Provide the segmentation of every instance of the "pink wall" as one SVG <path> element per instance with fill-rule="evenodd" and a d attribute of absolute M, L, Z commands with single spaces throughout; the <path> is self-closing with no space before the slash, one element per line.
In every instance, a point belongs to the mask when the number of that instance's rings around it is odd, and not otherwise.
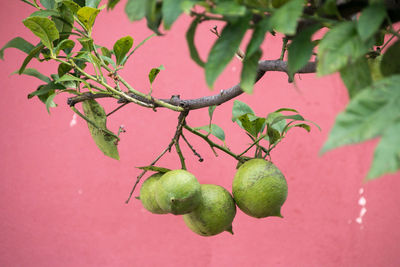
<path fill-rule="evenodd" d="M 73 114 L 66 105 L 66 96 L 59 96 L 55 101 L 59 106 L 48 115 L 43 105 L 36 99 L 28 101 L 26 96 L 41 83 L 34 78 L 9 74 L 19 67 L 25 55 L 14 49 L 9 49 L 0 65 L 1 72 L 0 125 L 1 176 L 0 197 L 0 266 L 400 266 L 400 215 L 399 211 L 400 195 L 396 193 L 400 187 L 400 173 L 367 183 L 363 182 L 377 141 L 338 149 L 319 158 L 318 153 L 332 126 L 336 114 L 344 108 L 348 100 L 346 90 L 336 75 L 317 80 L 312 74 L 296 78 L 296 84 L 287 84 L 287 77 L 279 73 L 267 74 L 257 86 L 254 95 L 242 95 L 238 99 L 252 105 L 259 116 L 281 107 L 295 108 L 322 127 L 322 133 L 315 129 L 309 134 L 300 130 L 294 130 L 272 155 L 274 163 L 283 171 L 288 180 L 289 196 L 282 210 L 283 218 L 252 219 L 239 210 L 233 224 L 235 235 L 224 233 L 215 237 L 204 238 L 196 235 L 186 228 L 181 217 L 170 215 L 154 215 L 144 210 L 139 201 L 133 200 L 128 206 L 124 202 L 139 171 L 133 167 L 147 165 L 165 148 L 174 131 L 177 114 L 160 109 L 157 113 L 132 105 L 111 116 L 110 128 L 115 130 L 123 123 L 127 130 L 120 144 L 120 162 L 104 157 L 92 141 L 84 122 L 78 118 L 76 125 L 70 126 Z M 189 22 L 189 18 L 182 18 L 165 37 L 155 38 L 138 51 L 122 74 L 136 88 L 147 88 L 147 71 L 164 63 L 165 69 L 154 84 L 154 95 L 161 97 L 168 97 L 179 92 L 183 98 L 192 98 L 215 93 L 209 91 L 205 85 L 203 71 L 193 63 L 189 57 L 184 37 Z M 187 135 L 206 161 L 199 163 L 183 145 L 189 170 L 197 176 L 201 183 L 213 183 L 224 186 L 230 191 L 236 163 L 225 154 L 215 158 L 209 148 L 196 137 Z M 119 5 L 114 12 L 104 12 L 99 16 L 94 34 L 101 44 L 111 47 L 115 40 L 128 34 L 134 37 L 136 44 L 150 34 L 143 22 L 130 24 L 123 12 L 123 5 Z M 36 42 L 36 38 L 20 23 L 33 10 L 19 1 L 3 1 L 0 16 L 1 46 L 17 35 Z M 215 110 L 215 120 L 226 132 L 228 145 L 236 152 L 243 150 L 248 140 L 242 131 L 230 121 L 232 101 Z M 215 85 L 217 90 L 229 87 L 238 81 L 241 66 L 235 59 Z M 214 38 L 208 31 L 210 24 L 201 27 L 197 41 L 204 56 Z M 192 127 L 207 124 L 207 109 L 191 112 L 188 122 Z M 268 39 L 264 45 L 264 59 L 275 59 L 280 43 Z M 175 154 L 170 153 L 159 165 L 171 168 L 179 168 L 179 162 Z M 362 207 L 359 203 L 360 198 L 366 198 L 366 214 L 357 222 Z M 39 68 L 49 74 L 54 68 L 54 64 Z M 108 110 L 115 105 L 108 100 Z"/>

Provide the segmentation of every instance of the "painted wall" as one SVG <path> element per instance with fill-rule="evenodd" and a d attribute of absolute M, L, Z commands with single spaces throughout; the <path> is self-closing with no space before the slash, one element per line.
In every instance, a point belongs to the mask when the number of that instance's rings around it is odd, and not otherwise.
<path fill-rule="evenodd" d="M 400 222 L 399 203 L 400 173 L 367 183 L 363 182 L 369 166 L 376 140 L 362 144 L 338 149 L 320 157 L 318 153 L 333 124 L 336 114 L 344 108 L 348 100 L 346 91 L 337 75 L 319 79 L 312 75 L 300 75 L 294 84 L 288 84 L 286 76 L 280 73 L 268 73 L 256 87 L 254 95 L 242 95 L 238 99 L 251 105 L 259 116 L 281 107 L 293 107 L 322 127 L 322 133 L 314 128 L 309 135 L 300 129 L 292 131 L 272 155 L 273 162 L 283 171 L 288 181 L 289 195 L 282 211 L 284 218 L 253 219 L 239 211 L 233 224 L 235 235 L 224 233 L 215 237 L 204 238 L 196 235 L 186 228 L 181 217 L 170 215 L 154 215 L 144 210 L 139 201 L 134 200 L 126 206 L 125 201 L 139 171 L 134 167 L 147 165 L 165 148 L 174 133 L 177 114 L 166 110 L 153 111 L 132 105 L 111 116 L 109 126 L 115 131 L 122 123 L 127 129 L 120 143 L 120 162 L 107 158 L 100 153 L 91 139 L 84 121 L 75 118 L 66 104 L 66 96 L 58 96 L 55 101 L 59 106 L 48 115 L 43 105 L 37 99 L 29 100 L 25 97 L 41 83 L 35 78 L 11 75 L 20 65 L 25 55 L 14 49 L 9 49 L 0 65 L 0 126 L 0 179 L 0 266 L 399 266 Z M 235 59 L 215 85 L 216 91 L 212 92 L 205 85 L 203 71 L 190 60 L 184 34 L 191 20 L 182 17 L 166 36 L 153 39 L 139 50 L 122 74 L 136 88 L 143 90 L 148 87 L 147 74 L 150 69 L 162 64 L 166 67 L 154 84 L 154 96 L 167 97 L 179 93 L 182 98 L 193 98 L 216 93 L 237 83 L 241 66 Z M 200 182 L 222 185 L 230 191 L 236 162 L 221 153 L 217 159 L 207 146 L 196 137 L 186 135 L 205 160 L 202 164 L 183 146 L 189 170 L 197 176 Z M 134 37 L 136 44 L 150 34 L 143 22 L 130 24 L 123 11 L 123 5 L 119 5 L 114 12 L 103 12 L 98 18 L 94 34 L 99 43 L 111 48 L 116 39 L 129 34 Z M 19 1 L 2 1 L 0 12 L 0 46 L 17 35 L 34 42 L 38 41 L 20 22 L 34 10 Z M 229 120 L 233 102 L 229 102 L 215 110 L 215 122 L 225 130 L 229 147 L 236 152 L 244 150 L 248 141 L 246 135 Z M 215 38 L 209 31 L 213 24 L 203 24 L 196 41 L 204 56 Z M 280 43 L 267 38 L 264 47 L 264 59 L 275 59 L 279 52 Z M 207 125 L 207 109 L 191 112 L 188 123 L 193 126 Z M 177 156 L 171 152 L 159 164 L 171 168 L 180 168 Z M 39 67 L 42 72 L 49 74 L 56 69 L 54 64 Z M 108 111 L 117 105 L 112 101 L 106 101 Z M 29 67 L 38 67 L 38 63 L 32 63 Z"/>

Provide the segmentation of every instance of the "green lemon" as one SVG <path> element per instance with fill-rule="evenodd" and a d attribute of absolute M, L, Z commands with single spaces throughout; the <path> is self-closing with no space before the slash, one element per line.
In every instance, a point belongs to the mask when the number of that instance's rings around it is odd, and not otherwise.
<path fill-rule="evenodd" d="M 145 180 L 142 185 L 140 191 L 140 198 L 141 202 L 145 209 L 155 214 L 164 214 L 169 213 L 163 210 L 162 210 L 156 201 L 155 194 L 156 190 L 156 186 L 159 180 L 163 174 L 161 173 L 155 173 Z"/>
<path fill-rule="evenodd" d="M 201 203 L 195 210 L 190 213 L 183 215 L 183 218 L 187 226 L 194 232 L 203 236 L 210 236 L 218 234 L 224 231 L 227 231 L 233 234 L 232 229 L 232 222 L 236 214 L 236 206 L 230 193 L 224 188 L 220 186 L 208 184 L 201 185 Z"/>
<path fill-rule="evenodd" d="M 188 213 L 194 210 L 200 203 L 201 194 L 200 189 L 200 185 L 198 181 L 194 175 L 187 171 L 179 169 L 180 170 L 173 170 L 166 173 L 160 178 L 157 184 L 156 190 L 156 200 L 159 205 L 163 210 L 173 214 L 178 215 Z"/>
<path fill-rule="evenodd" d="M 235 175 L 233 182 L 233 187 L 232 192 L 236 203 L 241 210 L 250 216 L 258 218 L 262 218 L 270 216 L 275 216 L 282 217 L 281 212 L 281 207 L 284 203 L 287 197 L 287 183 L 285 177 L 277 167 L 272 163 L 263 159 L 252 159 L 241 165 Z"/>

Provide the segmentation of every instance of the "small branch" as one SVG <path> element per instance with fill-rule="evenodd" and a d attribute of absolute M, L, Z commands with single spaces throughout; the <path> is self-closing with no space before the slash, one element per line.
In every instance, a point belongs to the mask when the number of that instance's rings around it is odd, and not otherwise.
<path fill-rule="evenodd" d="M 186 138 L 185 135 L 181 134 L 181 136 L 185 142 L 189 147 L 193 153 L 193 154 L 199 158 L 199 162 L 203 162 L 205 160 L 202 157 L 194 148 L 189 142 Z"/>
<path fill-rule="evenodd" d="M 182 152 L 180 148 L 179 141 L 178 139 L 175 143 L 175 145 L 176 151 L 180 159 L 181 164 L 181 168 L 184 170 L 186 170 L 185 158 L 184 157 Z"/>
<path fill-rule="evenodd" d="M 169 99 L 159 99 L 164 103 L 166 103 L 189 110 L 193 110 L 215 105 L 219 105 L 224 103 L 242 94 L 243 92 L 239 84 L 238 84 L 230 88 L 222 90 L 218 94 L 210 96 L 200 97 L 202 98 L 184 100 L 177 97 L 173 97 Z M 271 71 L 288 72 L 288 66 L 286 61 L 276 60 L 266 60 L 259 62 L 259 67 L 257 73 L 256 82 L 262 78 L 266 71 Z M 81 96 L 68 98 L 69 105 L 73 105 L 84 100 L 91 99 L 92 95 L 86 93 Z M 316 73 L 316 62 L 309 62 L 306 66 L 296 73 Z M 152 102 L 146 98 L 132 94 L 130 92 L 129 96 L 134 99 L 143 103 L 146 103 L 151 106 Z M 121 98 L 118 102 L 123 103 L 129 102 L 129 100 L 125 98 Z M 162 107 L 158 105 L 154 105 L 154 107 Z M 110 97 L 108 96 L 102 96 L 105 97 Z"/>
<path fill-rule="evenodd" d="M 190 132 L 200 137 L 206 141 L 212 149 L 215 148 L 216 148 L 224 152 L 239 161 L 242 161 L 242 159 L 240 155 L 236 155 L 236 154 L 232 152 L 228 149 L 222 146 L 215 143 L 209 139 L 207 135 L 200 133 L 202 132 L 197 131 L 189 126 L 188 125 L 184 125 L 183 127 Z"/>

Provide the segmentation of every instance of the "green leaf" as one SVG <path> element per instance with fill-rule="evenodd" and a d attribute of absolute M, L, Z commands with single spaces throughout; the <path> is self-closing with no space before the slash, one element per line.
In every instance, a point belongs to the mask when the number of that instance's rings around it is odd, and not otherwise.
<path fill-rule="evenodd" d="M 318 57 L 317 74 L 320 76 L 330 74 L 335 72 L 347 65 L 349 60 L 355 61 L 367 52 L 369 45 L 365 45 L 357 33 L 355 22 L 343 22 L 338 24 L 329 31 L 326 34 L 320 43 L 318 51 Z"/>
<path fill-rule="evenodd" d="M 164 0 L 163 2 L 162 9 L 162 13 L 164 24 L 164 28 L 168 30 L 183 11 L 181 7 L 181 4 L 182 0 Z"/>
<path fill-rule="evenodd" d="M 337 116 L 335 123 L 327 141 L 324 145 L 321 151 L 323 153 L 329 150 L 345 145 L 357 143 L 382 135 L 389 127 L 397 122 L 400 115 L 400 90 L 397 89 L 400 82 L 400 75 L 394 75 L 376 82 L 356 95 L 350 102 L 344 111 Z"/>
<path fill-rule="evenodd" d="M 222 31 L 220 36 L 214 44 L 208 56 L 208 60 L 205 65 L 206 82 L 209 87 L 212 88 L 214 83 L 217 78 L 222 72 L 233 57 L 238 49 L 241 42 L 249 26 L 250 16 L 246 16 L 239 19 L 234 22 L 228 22 Z"/>
<path fill-rule="evenodd" d="M 40 0 L 40 3 L 47 9 L 53 9 L 55 5 L 55 0 Z"/>
<path fill-rule="evenodd" d="M 292 79 L 294 74 L 305 66 L 311 58 L 315 44 L 311 40 L 312 35 L 320 28 L 320 25 L 313 25 L 303 30 L 298 34 L 294 38 L 288 48 L 288 64 L 289 74 Z"/>
<path fill-rule="evenodd" d="M 282 137 L 280 132 L 274 128 L 268 125 L 267 128 L 267 136 L 263 139 L 267 139 L 270 144 L 271 145 L 272 145 L 278 142 Z"/>
<path fill-rule="evenodd" d="M 162 19 L 162 3 L 155 0 L 148 0 L 148 6 L 146 14 L 147 27 L 152 30 L 158 35 L 162 35 L 159 31 L 159 27 L 161 23 Z"/>
<path fill-rule="evenodd" d="M 62 3 L 64 5 L 73 13 L 76 14 L 81 7 L 80 5 L 73 1 L 69 0 L 63 0 Z"/>
<path fill-rule="evenodd" d="M 380 55 L 380 56 L 373 58 L 369 58 L 367 59 L 371 75 L 372 81 L 374 82 L 383 78 L 383 76 L 381 72 L 381 63 L 383 56 L 384 55 Z"/>
<path fill-rule="evenodd" d="M 50 108 L 55 107 L 57 107 L 57 104 L 53 101 L 56 95 L 56 94 L 57 93 L 54 92 L 50 93 L 45 101 L 46 108 L 48 113 L 50 114 Z"/>
<path fill-rule="evenodd" d="M 135 21 L 140 20 L 145 17 L 147 10 L 149 2 L 152 2 L 153 0 L 150 1 L 146 0 L 128 0 L 128 1 L 125 7 L 125 11 L 128 17 L 131 21 Z"/>
<path fill-rule="evenodd" d="M 380 66 L 382 75 L 387 76 L 389 76 L 393 74 L 400 74 L 400 59 L 399 61 L 400 55 L 400 41 L 397 41 L 397 42 L 391 45 L 386 51 L 383 56 Z"/>
<path fill-rule="evenodd" d="M 295 34 L 297 26 L 298 21 L 302 14 L 304 4 L 304 0 L 289 0 L 289 1 L 273 13 L 271 17 L 271 26 L 277 31 L 284 34 L 291 35 Z"/>
<path fill-rule="evenodd" d="M 376 33 L 380 27 L 386 16 L 386 12 L 385 7 L 383 3 L 376 3 L 371 5 L 370 5 L 363 10 L 359 18 L 357 25 L 357 29 L 360 36 L 363 41 L 365 41 Z"/>
<path fill-rule="evenodd" d="M 248 45 L 246 49 L 246 55 L 250 57 L 259 50 L 265 38 L 266 32 L 270 30 L 271 30 L 270 25 L 270 21 L 269 17 L 265 17 L 259 22 L 256 25 Z"/>
<path fill-rule="evenodd" d="M 116 62 L 119 66 L 124 59 L 126 55 L 132 47 L 133 43 L 133 39 L 131 36 L 128 36 L 120 38 L 114 45 L 113 50 L 113 51 L 116 57 Z"/>
<path fill-rule="evenodd" d="M 204 67 L 205 66 L 205 62 L 201 59 L 196 48 L 194 39 L 196 30 L 200 20 L 197 16 L 192 22 L 187 32 L 186 33 L 186 38 L 189 49 L 190 55 L 193 61 L 199 65 L 200 67 Z"/>
<path fill-rule="evenodd" d="M 160 66 L 156 68 L 152 68 L 148 75 L 150 83 L 151 84 L 152 84 L 159 73 L 160 71 L 165 69 L 163 65 Z"/>
<path fill-rule="evenodd" d="M 77 12 L 77 16 L 78 18 L 89 32 L 90 32 L 92 28 L 96 18 L 100 11 L 100 10 L 95 8 L 89 7 L 81 7 Z"/>
<path fill-rule="evenodd" d="M 249 94 L 253 93 L 253 88 L 257 74 L 258 64 L 258 62 L 262 55 L 262 52 L 263 51 L 259 50 L 255 53 L 254 53 L 250 56 L 245 55 L 245 57 L 243 61 L 243 65 L 241 73 L 241 77 L 240 86 L 243 91 Z"/>
<path fill-rule="evenodd" d="M 74 40 L 66 39 L 62 41 L 57 45 L 56 50 L 56 55 L 58 55 L 61 50 L 72 50 L 74 48 L 75 44 Z"/>
<path fill-rule="evenodd" d="M 115 159 L 119 160 L 119 156 L 116 141 L 117 143 L 117 138 L 106 131 L 110 131 L 106 127 L 106 123 L 107 119 L 106 114 L 102 106 L 94 100 L 87 100 L 82 103 L 83 109 L 87 119 L 96 124 L 88 123 L 88 127 L 93 139 L 98 147 L 105 155 Z"/>
<path fill-rule="evenodd" d="M 389 126 L 387 130 L 384 132 L 380 141 L 374 152 L 374 156 L 372 164 L 367 176 L 367 180 L 371 180 L 377 178 L 382 175 L 386 173 L 393 173 L 397 172 L 400 168 L 400 141 L 399 137 L 400 129 L 400 124 L 398 120 L 394 124 Z"/>
<path fill-rule="evenodd" d="M 193 128 L 196 130 L 203 130 L 208 133 L 216 137 L 222 141 L 225 141 L 225 134 L 222 128 L 215 124 L 209 124 L 211 125 L 207 125 L 199 127 Z"/>
<path fill-rule="evenodd" d="M 98 8 L 99 4 L 100 4 L 101 0 L 86 0 L 86 6 L 94 8 Z"/>
<path fill-rule="evenodd" d="M 269 128 L 271 128 L 271 127 L 278 131 L 281 135 L 282 134 L 284 130 L 287 123 L 286 119 L 284 117 L 283 119 L 276 122 L 275 119 L 284 116 L 281 112 L 282 111 L 288 111 L 285 109 L 279 109 L 278 111 L 272 112 L 267 115 L 266 122 Z"/>
<path fill-rule="evenodd" d="M 105 47 L 101 47 L 100 49 L 103 55 L 107 57 L 111 58 L 112 54 L 110 50 L 109 49 Z"/>
<path fill-rule="evenodd" d="M 31 14 L 29 17 L 45 17 L 56 16 L 60 16 L 59 12 L 58 12 L 54 10 L 41 10 L 37 11 Z"/>
<path fill-rule="evenodd" d="M 23 19 L 23 24 L 28 28 L 37 36 L 41 39 L 41 41 L 45 46 L 51 50 L 52 50 L 53 46 L 52 42 L 58 39 L 59 39 L 59 33 L 56 27 L 54 22 L 47 18 L 39 17 L 30 17 L 24 20 Z"/>
<path fill-rule="evenodd" d="M 20 68 L 18 73 L 21 74 L 23 73 L 26 67 L 33 58 L 38 56 L 40 52 L 44 47 L 44 45 L 40 44 L 32 50 L 31 51 L 28 55 L 24 60 Z"/>
<path fill-rule="evenodd" d="M 266 122 L 266 118 L 259 117 L 249 113 L 248 113 L 239 117 L 238 119 L 241 123 L 244 129 L 254 137 L 257 137 L 259 133 L 263 130 Z"/>
<path fill-rule="evenodd" d="M 254 114 L 254 111 L 245 103 L 241 101 L 237 100 L 235 100 L 233 105 L 232 112 L 232 122 L 237 122 L 239 117 L 243 115 L 248 113 L 250 114 Z"/>
<path fill-rule="evenodd" d="M 20 37 L 16 37 L 5 44 L 0 50 L 0 59 L 3 60 L 4 60 L 4 53 L 5 49 L 10 48 L 15 48 L 19 50 L 28 54 L 34 49 L 34 45 L 33 45 L 24 39 Z"/>
<path fill-rule="evenodd" d="M 74 15 L 80 7 L 78 5 L 71 1 L 68 2 L 70 6 L 71 6 L 75 5 L 75 9 L 73 7 L 69 8 L 67 2 L 63 1 L 62 4 L 58 5 L 57 8 L 59 14 L 58 16 L 54 16 L 52 17 L 58 30 L 60 34 L 60 40 L 68 39 L 72 31 L 74 22 L 74 20 L 75 22 Z M 72 9 L 76 11 L 71 11 L 71 9 Z"/>
<path fill-rule="evenodd" d="M 107 7 L 107 9 L 112 9 L 121 1 L 119 0 L 108 0 Z"/>
<path fill-rule="evenodd" d="M 246 11 L 246 7 L 242 5 L 240 5 L 232 1 L 224 1 L 226 2 L 221 2 L 212 9 L 211 12 L 216 14 L 220 14 L 226 16 L 241 16 L 245 15 Z"/>
<path fill-rule="evenodd" d="M 139 167 L 135 167 L 142 170 L 164 173 L 171 171 L 172 170 L 167 168 L 150 165 L 148 166 Z"/>
<path fill-rule="evenodd" d="M 291 108 L 281 108 L 277 110 L 276 109 L 275 113 L 278 112 L 287 111 L 291 112 L 300 113 L 296 110 Z"/>
<path fill-rule="evenodd" d="M 53 81 L 49 83 L 48 84 L 39 86 L 36 90 L 28 95 L 28 99 L 30 99 L 35 96 L 41 96 L 50 94 L 55 91 L 53 90 L 59 89 L 63 90 L 66 89 L 65 86 L 64 86 L 60 84 L 57 84 Z M 46 98 L 47 100 L 47 97 Z"/>
<path fill-rule="evenodd" d="M 350 63 L 340 70 L 341 77 L 348 90 L 350 98 L 352 98 L 363 89 L 369 86 L 372 82 L 371 74 L 369 66 L 366 58 L 362 57 L 353 63 Z"/>
<path fill-rule="evenodd" d="M 60 63 L 58 67 L 58 76 L 60 77 L 64 76 L 67 72 L 68 73 L 72 68 L 73 67 L 65 63 Z"/>
<path fill-rule="evenodd" d="M 73 2 L 74 2 L 80 6 L 80 7 L 84 7 L 86 3 L 86 0 L 73 0 Z"/>
<path fill-rule="evenodd" d="M 94 48 L 93 43 L 94 45 L 93 39 L 85 37 L 82 37 L 77 39 L 82 46 L 82 50 L 84 50 L 88 52 L 94 51 L 93 50 Z"/>
<path fill-rule="evenodd" d="M 26 69 L 21 73 L 20 74 L 18 70 L 13 72 L 12 74 L 17 74 L 17 73 L 21 75 L 22 74 L 31 76 L 39 79 L 47 83 L 50 83 L 51 81 L 52 80 L 48 77 L 42 74 L 37 70 L 32 68 L 27 68 L 29 69 Z"/>
<path fill-rule="evenodd" d="M 211 123 L 213 115 L 214 112 L 217 106 L 215 105 L 213 106 L 209 106 L 208 109 L 209 119 L 210 123 Z"/>
<path fill-rule="evenodd" d="M 87 81 L 72 75 L 68 73 L 67 73 L 55 81 L 57 83 L 64 84 L 64 83 L 73 81 L 74 82 L 84 83 L 86 86 L 86 87 L 90 89 L 91 88 L 89 83 Z"/>

